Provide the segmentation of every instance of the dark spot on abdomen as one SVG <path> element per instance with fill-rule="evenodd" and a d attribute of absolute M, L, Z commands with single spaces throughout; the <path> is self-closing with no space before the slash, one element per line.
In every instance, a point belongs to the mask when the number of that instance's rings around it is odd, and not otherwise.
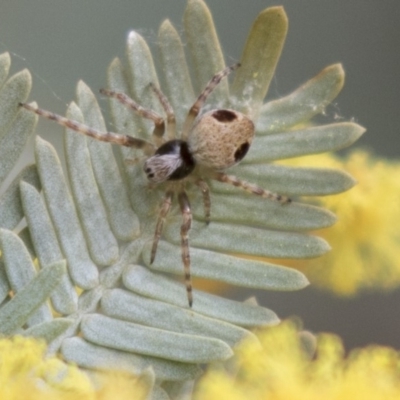
<path fill-rule="evenodd" d="M 235 113 L 229 110 L 219 109 L 220 110 L 215 110 L 212 114 L 212 115 L 217 121 L 222 122 L 230 122 L 236 119 L 237 117 Z"/>
<path fill-rule="evenodd" d="M 235 161 L 238 162 L 242 160 L 248 152 L 250 145 L 248 142 L 244 142 L 246 143 L 241 144 L 239 148 L 235 151 L 234 156 Z"/>

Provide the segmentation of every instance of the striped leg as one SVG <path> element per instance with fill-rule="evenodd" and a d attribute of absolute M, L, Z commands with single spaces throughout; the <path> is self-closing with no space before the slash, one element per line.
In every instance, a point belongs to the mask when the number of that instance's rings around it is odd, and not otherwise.
<path fill-rule="evenodd" d="M 190 109 L 183 126 L 182 135 L 182 140 L 187 140 L 190 129 L 195 119 L 199 113 L 207 98 L 210 94 L 220 82 L 220 81 L 230 73 L 239 67 L 241 65 L 238 63 L 227 67 L 215 75 L 213 77 L 208 83 L 204 89 Z"/>
<path fill-rule="evenodd" d="M 210 191 L 209 187 L 206 182 L 202 179 L 198 179 L 195 183 L 200 189 L 202 193 L 203 197 L 204 210 L 206 223 L 208 225 L 210 222 L 210 214 L 211 206 Z"/>
<path fill-rule="evenodd" d="M 168 140 L 172 140 L 176 138 L 176 121 L 173 109 L 168 100 L 161 90 L 158 88 L 153 84 L 151 84 L 151 86 L 164 110 L 167 116 L 167 132 Z"/>
<path fill-rule="evenodd" d="M 151 253 L 150 263 L 152 264 L 155 259 L 157 248 L 161 235 L 166 217 L 171 207 L 172 202 L 174 193 L 171 191 L 167 191 L 164 199 L 162 203 L 161 208 L 157 222 L 153 241 Z"/>
<path fill-rule="evenodd" d="M 193 301 L 192 286 L 190 270 L 190 257 L 188 235 L 191 227 L 192 217 L 189 200 L 186 193 L 183 191 L 178 194 L 178 199 L 182 214 L 183 220 L 181 227 L 181 237 L 182 255 L 182 259 L 184 267 L 184 275 L 187 294 L 188 302 L 190 307 L 192 307 Z"/>
<path fill-rule="evenodd" d="M 24 108 L 50 120 L 52 120 L 65 127 L 93 138 L 97 140 L 116 144 L 128 147 L 132 147 L 142 149 L 145 153 L 149 155 L 153 154 L 155 150 L 154 145 L 144 140 L 132 137 L 128 135 L 124 135 L 112 132 L 102 132 L 86 125 L 51 112 L 38 108 L 26 103 L 20 103 L 19 105 Z"/>
<path fill-rule="evenodd" d="M 154 141 L 158 146 L 162 144 L 162 138 L 164 134 L 165 130 L 165 123 L 163 118 L 159 114 L 152 110 L 143 107 L 137 103 L 127 95 L 123 93 L 105 89 L 100 89 L 100 93 L 106 96 L 114 98 L 118 100 L 122 104 L 134 111 L 138 115 L 142 117 L 150 120 L 154 122 L 154 126 L 153 135 Z"/>
<path fill-rule="evenodd" d="M 277 201 L 282 204 L 287 204 L 291 202 L 290 198 L 286 196 L 280 195 L 264 189 L 256 185 L 239 179 L 235 176 L 216 172 L 212 178 L 213 179 L 222 182 L 230 184 L 234 186 L 239 187 L 250 193 L 272 200 Z"/>

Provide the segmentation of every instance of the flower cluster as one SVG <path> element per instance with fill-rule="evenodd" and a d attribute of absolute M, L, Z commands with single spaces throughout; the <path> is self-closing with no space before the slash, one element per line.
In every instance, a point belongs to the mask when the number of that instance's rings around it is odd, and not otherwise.
<path fill-rule="evenodd" d="M 400 162 L 376 158 L 364 151 L 356 150 L 343 159 L 329 155 L 320 155 L 284 162 L 291 165 L 300 163 L 315 167 L 343 168 L 357 180 L 357 185 L 351 190 L 342 194 L 319 198 L 319 203 L 331 210 L 339 217 L 337 223 L 330 229 L 315 231 L 318 235 L 324 237 L 332 247 L 332 251 L 318 259 L 303 261 L 297 260 L 288 264 L 306 273 L 312 283 L 341 295 L 352 295 L 363 289 L 393 289 L 400 285 L 400 230 L 396 221 L 400 221 Z"/>
<path fill-rule="evenodd" d="M 211 369 L 200 382 L 194 397 L 197 400 L 243 400 L 247 399 L 258 400 L 266 399 L 273 400 L 318 400 L 322 398 L 327 400 L 364 399 L 362 400 L 398 399 L 400 395 L 400 353 L 388 348 L 373 346 L 353 351 L 346 357 L 342 343 L 338 337 L 326 333 L 318 336 L 314 358 L 306 351 L 301 335 L 292 322 L 285 322 L 276 327 L 269 328 L 259 333 L 262 348 L 257 344 L 246 342 L 238 347 L 236 364 L 227 371 L 220 368 Z"/>

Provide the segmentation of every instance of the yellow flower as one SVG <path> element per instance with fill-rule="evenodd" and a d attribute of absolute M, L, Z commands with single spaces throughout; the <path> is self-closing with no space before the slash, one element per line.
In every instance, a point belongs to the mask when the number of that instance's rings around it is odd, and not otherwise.
<path fill-rule="evenodd" d="M 253 343 L 245 342 L 238 349 L 236 366 L 228 372 L 217 368 L 210 370 L 200 382 L 194 397 L 195 400 L 245 400 L 257 400 L 261 399 L 276 400 L 321 400 L 343 400 L 348 399 L 381 400 L 400 399 L 400 354 L 392 349 L 381 347 L 370 347 L 353 351 L 346 359 L 340 339 L 333 335 L 326 334 L 318 336 L 316 358 L 311 358 L 305 350 L 294 324 L 290 322 L 285 322 L 278 326 L 262 331 L 259 336 L 263 349 Z"/>
<path fill-rule="evenodd" d="M 26 338 L 19 336 L 15 336 L 11 339 L 0 339 L 0 398 L 5 400 L 30 399 L 41 399 L 71 399 L 89 400 L 94 399 L 92 386 L 86 375 L 73 366 L 69 366 L 55 358 L 44 359 L 44 355 L 46 347 L 44 342 L 39 342 L 31 338 Z"/>
<path fill-rule="evenodd" d="M 86 374 L 81 371 L 76 367 L 67 364 L 54 357 L 45 359 L 46 346 L 44 342 L 40 342 L 34 339 L 16 336 L 10 339 L 0 339 L 0 400 L 7 400 L 83 400 L 132 399 L 139 400 L 145 398 L 146 390 L 134 376 L 115 372 L 99 376 L 99 384 L 95 387 Z"/>
<path fill-rule="evenodd" d="M 342 168 L 351 174 L 357 180 L 357 185 L 349 191 L 338 195 L 323 197 L 319 198 L 320 203 L 335 213 L 339 219 L 333 227 L 315 232 L 319 236 L 324 237 L 332 247 L 332 251 L 318 259 L 290 262 L 286 264 L 302 270 L 313 283 L 342 295 L 352 295 L 363 288 L 394 288 L 399 286 L 400 280 L 400 231 L 399 227 L 400 215 L 400 162 L 390 162 L 386 160 L 374 158 L 367 153 L 357 150 L 342 160 L 331 155 L 320 155 L 286 161 L 285 164 L 293 165 L 299 163 L 303 165 L 319 167 Z"/>

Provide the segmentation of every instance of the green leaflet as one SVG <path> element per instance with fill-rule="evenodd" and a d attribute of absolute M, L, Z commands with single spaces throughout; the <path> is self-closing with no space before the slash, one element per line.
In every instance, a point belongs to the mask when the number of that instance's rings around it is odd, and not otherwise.
<path fill-rule="evenodd" d="M 195 335 L 189 335 L 147 327 L 140 325 L 96 314 L 89 314 L 84 317 L 81 326 L 84 338 L 92 342 L 100 345 L 130 352 L 138 352 L 142 354 L 154 356 L 182 362 L 187 362 L 204 363 L 219 360 L 224 360 L 231 357 L 233 353 L 229 346 L 220 340 L 202 337 Z"/>
<path fill-rule="evenodd" d="M 265 308 L 238 302 L 195 290 L 194 291 L 194 298 L 196 299 L 193 305 L 193 310 L 204 315 L 242 326 L 258 326 L 276 324 L 279 320 L 274 312 Z M 128 289 L 136 293 L 182 307 L 187 307 L 187 302 L 184 285 L 158 274 L 151 273 L 149 270 L 141 266 L 129 266 L 125 271 L 123 277 L 123 282 Z"/>
<path fill-rule="evenodd" d="M 341 64 L 334 64 L 323 69 L 318 75 L 311 79 L 292 93 L 285 97 L 265 103 L 261 108 L 259 117 L 257 123 L 257 131 L 262 134 L 266 133 L 283 131 L 303 122 L 309 120 L 316 115 L 324 111 L 327 105 L 331 103 L 338 94 L 342 88 L 344 83 L 344 72 Z"/>
<path fill-rule="evenodd" d="M 354 186 L 355 181 L 348 173 L 336 169 L 320 168 L 293 167 L 271 164 L 249 164 L 245 165 L 241 165 L 240 169 L 236 166 L 229 171 L 233 174 L 237 171 L 239 177 L 262 187 L 266 187 L 273 192 L 293 196 L 313 196 L 334 194 L 342 192 L 349 189 Z M 216 191 L 224 193 L 238 193 L 238 189 L 222 183 L 216 182 L 212 182 L 212 186 Z"/>
<path fill-rule="evenodd" d="M 242 66 L 235 75 L 232 87 L 232 94 L 235 99 L 235 107 L 244 112 L 251 115 L 255 118 L 258 114 L 258 110 L 267 92 L 271 80 L 272 80 L 285 40 L 288 27 L 287 17 L 283 7 L 271 7 L 261 12 L 256 19 L 251 29 L 240 61 Z"/>
<path fill-rule="evenodd" d="M 105 370 L 113 369 L 124 370 L 136 374 L 151 366 L 159 379 L 168 381 L 183 380 L 189 380 L 195 378 L 200 372 L 199 366 L 147 356 L 142 356 L 96 345 L 78 337 L 63 340 L 61 351 L 66 360 L 76 363 L 85 368 Z"/>
<path fill-rule="evenodd" d="M 58 261 L 64 258 L 59 245 L 56 235 L 46 208 L 39 194 L 34 187 L 27 183 L 22 181 L 20 185 L 21 194 L 25 215 L 29 225 L 34 248 L 37 257 L 42 267 L 45 267 Z M 65 273 L 59 285 L 53 293 L 51 298 L 54 309 L 62 315 L 67 315 L 76 311 L 78 296 L 69 276 Z"/>
<path fill-rule="evenodd" d="M 184 53 L 184 47 L 178 33 L 168 19 L 161 24 L 158 35 L 159 52 L 162 60 L 164 80 L 166 84 L 165 93 L 173 108 L 178 122 L 178 130 L 180 130 L 189 108 L 196 98 L 193 90 L 189 72 Z M 179 86 L 175 83 L 179 81 Z"/>
<path fill-rule="evenodd" d="M 112 232 L 108 222 L 107 215 L 95 178 L 92 167 L 90 154 L 88 149 L 87 140 L 85 136 L 70 130 L 65 136 L 65 150 L 70 182 L 75 204 L 87 243 L 91 258 L 98 266 L 106 266 L 111 264 L 117 260 L 119 255 L 118 244 L 116 239 Z M 79 109 L 72 103 L 66 115 L 70 119 L 76 120 L 83 123 L 83 118 Z"/>
<path fill-rule="evenodd" d="M 199 94 L 206 84 L 214 74 L 222 70 L 225 66 L 224 57 L 219 42 L 211 14 L 204 2 L 200 0 L 189 0 L 184 14 L 183 21 L 190 55 L 194 69 L 195 79 L 195 94 Z M 227 80 L 223 80 L 211 95 L 210 100 L 212 103 L 217 104 L 221 107 L 227 102 L 229 91 Z"/>
<path fill-rule="evenodd" d="M 17 293 L 25 288 L 34 278 L 36 274 L 36 271 L 28 251 L 20 238 L 12 232 L 0 228 L 0 246 L 2 250 L 2 256 L 8 280 L 13 291 Z M 48 321 L 52 318 L 49 306 L 43 303 L 29 319 L 27 322 L 28 326 L 29 326 Z"/>
<path fill-rule="evenodd" d="M 139 222 L 138 218 L 130 207 L 128 194 L 112 151 L 112 146 L 101 143 L 91 139 L 87 144 L 91 156 L 90 161 L 99 191 L 105 207 L 109 223 L 114 234 L 119 240 L 131 240 L 137 237 L 140 233 Z M 105 132 L 106 128 L 99 106 L 93 93 L 81 80 L 77 87 L 77 98 L 79 106 L 85 116 L 85 123 L 90 126 Z M 72 161 L 71 167 L 75 167 Z"/>
<path fill-rule="evenodd" d="M 104 312 L 108 316 L 133 322 L 143 325 L 183 333 L 215 338 L 220 339 L 232 346 L 245 338 L 253 337 L 256 340 L 250 332 L 230 324 L 202 316 L 193 312 L 192 311 L 140 296 L 121 289 L 107 290 L 102 297 L 101 305 Z"/>
<path fill-rule="evenodd" d="M 338 150 L 347 147 L 357 140 L 366 130 L 358 124 L 346 122 L 319 126 L 294 131 L 271 134 L 264 136 L 257 136 L 247 157 L 245 158 L 244 163 L 257 163 L 306 155 L 321 153 L 328 151 Z"/>
<path fill-rule="evenodd" d="M 62 277 L 66 273 L 65 262 L 61 262 L 42 270 L 23 288 L 8 302 L 0 308 L 0 332 L 4 335 L 10 335 L 16 332 L 19 328 L 23 326 L 32 315 L 47 299 L 55 288 L 59 283 Z"/>
<path fill-rule="evenodd" d="M 234 223 L 240 225 L 247 225 L 255 227 L 268 228 L 276 229 L 284 231 L 301 231 L 318 229 L 330 226 L 336 222 L 336 218 L 333 213 L 319 207 L 297 202 L 291 202 L 290 207 L 258 197 L 252 197 L 252 206 L 248 207 L 249 198 L 250 194 L 238 192 L 236 196 L 214 192 L 212 195 L 212 220 L 229 223 Z M 204 220 L 204 211 L 201 206 L 194 209 L 194 215 L 196 219 Z"/>
<path fill-rule="evenodd" d="M 287 268 L 274 264 L 249 260 L 200 248 L 191 248 L 191 256 L 193 265 L 192 270 L 192 275 L 204 278 L 216 280 L 239 286 L 256 288 L 268 290 L 298 290 L 303 288 L 309 284 L 304 275 L 293 269 Z M 178 275 L 182 274 L 182 267 L 180 264 L 180 248 L 161 240 L 155 262 L 151 266 L 148 261 L 150 254 L 150 244 L 146 245 L 144 252 L 147 266 L 153 270 L 157 270 L 167 272 L 174 273 Z M 238 231 L 241 232 L 241 228 L 237 227 Z"/>
<path fill-rule="evenodd" d="M 82 288 L 89 289 L 98 284 L 98 271 L 96 266 L 90 258 L 89 254 L 73 200 L 69 192 L 59 160 L 55 151 L 51 145 L 38 137 L 36 144 L 36 160 L 47 206 L 59 241 L 62 249 L 67 259 L 70 275 L 75 284 Z"/>
<path fill-rule="evenodd" d="M 24 213 L 19 191 L 19 186 L 21 181 L 29 183 L 38 189 L 40 188 L 40 184 L 36 166 L 32 165 L 23 169 L 11 183 L 0 198 L 0 226 L 6 229 L 10 229 L 11 230 L 15 228 L 24 216 Z"/>
<path fill-rule="evenodd" d="M 7 134 L 0 138 L 0 158 L 1 162 L 0 167 L 0 184 L 2 183 L 14 166 L 22 153 L 27 141 L 33 132 L 37 119 L 35 115 L 23 109 L 20 109 L 14 119 L 7 128 L 9 130 Z M 4 117 L 4 113 L 0 113 L 0 119 Z M 1 90 L 0 95 L 1 97 Z"/>
<path fill-rule="evenodd" d="M 28 329 L 23 331 L 22 334 L 25 336 L 29 336 L 44 340 L 48 343 L 50 343 L 66 331 L 70 327 L 71 327 L 74 322 L 72 319 L 62 318 L 58 318 L 51 321 L 35 325 Z"/>

